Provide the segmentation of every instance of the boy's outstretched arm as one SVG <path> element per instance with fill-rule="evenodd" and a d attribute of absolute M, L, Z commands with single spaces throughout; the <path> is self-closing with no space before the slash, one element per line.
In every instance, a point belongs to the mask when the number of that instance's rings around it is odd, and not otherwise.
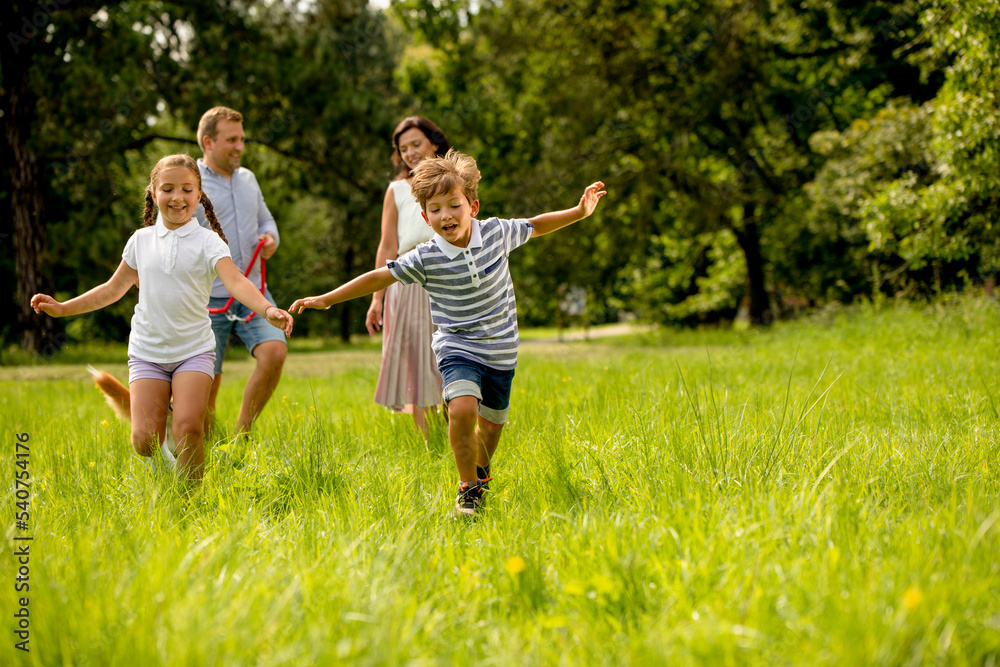
<path fill-rule="evenodd" d="M 550 233 L 590 216 L 594 211 L 600 199 L 606 195 L 606 191 L 600 189 L 604 187 L 604 182 L 598 181 L 587 187 L 577 206 L 573 208 L 561 211 L 544 213 L 529 219 L 534 227 L 533 237 Z"/>
<path fill-rule="evenodd" d="M 30 304 L 36 313 L 44 312 L 53 317 L 65 317 L 89 312 L 100 309 L 117 301 L 138 281 L 138 272 L 122 260 L 112 277 L 105 283 L 94 288 L 83 294 L 65 302 L 59 302 L 50 296 L 43 294 L 35 294 L 32 298 Z"/>
<path fill-rule="evenodd" d="M 385 289 L 396 281 L 388 268 L 379 268 L 361 275 L 332 291 L 320 296 L 308 297 L 296 300 L 288 309 L 291 313 L 302 312 L 307 308 L 324 309 L 336 304 L 371 294 L 378 291 Z"/>

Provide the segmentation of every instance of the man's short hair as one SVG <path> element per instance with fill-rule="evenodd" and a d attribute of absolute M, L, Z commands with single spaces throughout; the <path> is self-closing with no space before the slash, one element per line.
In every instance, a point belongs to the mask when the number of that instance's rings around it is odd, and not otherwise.
<path fill-rule="evenodd" d="M 197 140 L 200 148 L 204 151 L 204 145 L 203 140 L 206 135 L 215 139 L 217 134 L 217 125 L 220 120 L 227 120 L 242 123 L 244 118 L 241 113 L 230 108 L 221 106 L 217 106 L 205 112 L 199 122 L 197 132 Z"/>
<path fill-rule="evenodd" d="M 452 192 L 457 187 L 461 188 L 470 204 L 478 199 L 478 185 L 481 175 L 474 158 L 451 148 L 444 157 L 435 157 L 422 160 L 416 167 L 412 175 L 411 191 L 425 213 L 427 200 L 435 196 Z"/>

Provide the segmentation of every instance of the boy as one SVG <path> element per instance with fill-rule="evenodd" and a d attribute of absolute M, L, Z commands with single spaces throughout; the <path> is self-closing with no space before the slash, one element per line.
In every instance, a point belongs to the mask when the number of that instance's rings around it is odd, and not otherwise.
<path fill-rule="evenodd" d="M 449 416 L 449 439 L 461 481 L 453 513 L 455 517 L 475 517 L 490 479 L 490 462 L 496 450 L 507 413 L 518 348 L 518 335 L 515 298 L 507 260 L 509 253 L 533 237 L 549 233 L 590 216 L 605 193 L 602 181 L 587 187 L 577 207 L 521 220 L 475 220 L 480 208 L 477 193 L 480 174 L 474 159 L 451 149 L 445 157 L 422 160 L 412 176 L 412 190 L 421 207 L 423 217 L 436 233 L 432 240 L 422 244 L 383 267 L 367 273 L 322 296 L 299 299 L 288 309 L 292 314 L 308 308 L 322 308 L 377 292 L 396 282 L 421 284 L 430 296 L 432 320 L 437 327 L 432 344 L 443 380 L 443 393 Z"/>

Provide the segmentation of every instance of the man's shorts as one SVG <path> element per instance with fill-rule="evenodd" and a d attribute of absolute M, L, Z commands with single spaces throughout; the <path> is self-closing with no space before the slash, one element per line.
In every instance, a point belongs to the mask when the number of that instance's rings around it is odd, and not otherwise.
<path fill-rule="evenodd" d="M 129 376 L 129 383 L 142 379 L 155 379 L 170 382 L 176 373 L 190 371 L 195 371 L 204 373 L 214 379 L 215 351 L 208 351 L 178 362 L 166 364 L 144 361 L 130 355 L 128 360 Z"/>
<path fill-rule="evenodd" d="M 234 299 L 228 312 L 239 317 L 241 321 L 234 321 L 227 318 L 225 313 L 210 314 L 213 331 L 216 341 L 214 374 L 222 373 L 223 361 L 231 332 L 235 332 L 251 354 L 256 346 L 264 342 L 275 341 L 286 343 L 286 337 L 284 331 L 273 326 L 259 312 L 248 324 L 242 321 L 253 311 Z M 227 298 L 211 298 L 207 306 L 213 309 L 225 306 Z M 264 296 L 272 305 L 276 304 L 269 290 L 265 289 Z"/>
<path fill-rule="evenodd" d="M 495 424 L 505 424 L 508 415 L 512 382 L 516 370 L 501 371 L 463 357 L 450 356 L 440 360 L 439 367 L 443 383 L 443 397 L 446 404 L 456 397 L 463 396 L 473 396 L 479 400 L 479 415 Z"/>

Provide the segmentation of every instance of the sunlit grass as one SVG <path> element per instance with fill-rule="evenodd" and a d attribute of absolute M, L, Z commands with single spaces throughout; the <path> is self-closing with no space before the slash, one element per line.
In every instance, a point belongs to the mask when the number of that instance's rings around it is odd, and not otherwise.
<path fill-rule="evenodd" d="M 602 341 L 524 344 L 487 510 L 476 524 L 455 523 L 449 514 L 457 480 L 442 424 L 424 444 L 404 416 L 391 416 L 372 403 L 378 349 L 307 353 L 293 350 L 285 376 L 251 441 L 220 440 L 212 449 L 202 492 L 185 498 L 165 470 L 149 471 L 129 449 L 127 426 L 115 421 L 81 366 L 0 370 L 0 419 L 8 439 L 2 474 L 14 477 L 13 432 L 31 433 L 31 654 L 14 651 L 10 634 L 0 653 L 24 664 L 392 664 L 422 662 L 453 664 L 988 664 L 1000 655 L 1000 535 L 998 310 L 994 302 L 969 299 L 927 307 L 833 311 L 763 331 L 660 332 Z M 249 363 L 230 363 L 220 398 L 220 420 L 231 427 Z M 8 484 L 4 572 L 13 572 L 14 495 Z M 0 607 L 10 629 L 17 603 L 12 574 L 0 584 Z M 123 378 L 124 364 L 105 366 Z"/>

